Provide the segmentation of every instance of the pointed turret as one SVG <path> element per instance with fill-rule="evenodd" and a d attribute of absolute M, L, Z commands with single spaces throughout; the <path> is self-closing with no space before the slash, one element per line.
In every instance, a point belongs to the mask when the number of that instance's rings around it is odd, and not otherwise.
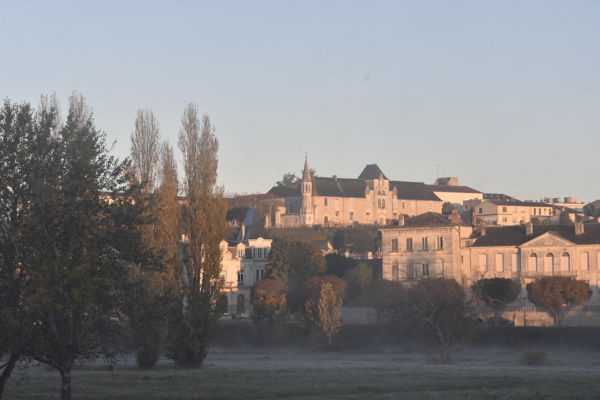
<path fill-rule="evenodd" d="M 302 180 L 305 181 L 311 181 L 312 179 L 312 178 L 309 166 L 308 167 L 307 155 L 305 155 L 305 160 L 303 172 L 302 176 Z"/>

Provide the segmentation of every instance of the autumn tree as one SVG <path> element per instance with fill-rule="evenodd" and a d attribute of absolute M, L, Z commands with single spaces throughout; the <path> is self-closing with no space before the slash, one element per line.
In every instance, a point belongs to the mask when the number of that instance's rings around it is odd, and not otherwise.
<path fill-rule="evenodd" d="M 502 312 L 506 306 L 516 300 L 521 290 L 521 285 L 519 281 L 514 280 L 507 278 L 497 278 L 483 279 L 479 280 L 472 284 L 473 296 L 476 300 L 482 301 L 487 306 L 493 310 L 494 314 L 494 326 L 498 326 Z"/>
<path fill-rule="evenodd" d="M 422 340 L 428 340 L 438 352 L 440 362 L 450 362 L 450 347 L 455 340 L 467 331 L 471 320 L 469 308 L 465 302 L 465 293 L 462 287 L 453 279 L 422 279 L 407 290 L 405 302 L 401 306 L 397 315 L 404 325 L 413 329 L 418 338 Z"/>
<path fill-rule="evenodd" d="M 532 303 L 548 312 L 552 318 L 556 327 L 560 326 L 561 309 L 565 306 L 573 306 L 580 305 L 591 297 L 592 293 L 587 282 L 582 280 L 576 280 L 575 278 L 562 276 L 548 276 L 537 279 L 526 286 L 528 298 Z"/>
<path fill-rule="evenodd" d="M 347 286 L 344 280 L 334 275 L 325 275 L 311 278 L 306 282 L 306 293 L 302 313 L 297 313 L 297 315 L 307 326 L 307 328 L 317 328 L 321 327 L 321 316 L 319 306 L 323 285 L 330 285 L 336 298 L 340 299 L 341 303 L 345 297 L 347 289 Z"/>
<path fill-rule="evenodd" d="M 152 110 L 148 109 L 138 109 L 136 118 L 134 130 L 131 135 L 131 149 L 132 167 L 134 172 L 133 177 L 143 188 L 146 193 L 152 192 L 156 182 L 160 157 L 160 131 L 158 122 Z"/>
<path fill-rule="evenodd" d="M 27 356 L 55 368 L 61 374 L 61 398 L 66 400 L 71 398 L 71 370 L 76 361 L 83 359 L 94 359 L 101 354 L 109 357 L 119 332 L 119 312 L 123 290 L 123 277 L 128 276 L 127 265 L 144 263 L 147 252 L 140 240 L 138 227 L 141 222 L 139 208 L 132 202 L 125 173 L 129 168 L 128 163 L 119 161 L 110 155 L 105 140 L 105 135 L 95 127 L 91 110 L 81 95 L 72 95 L 70 99 L 66 120 L 54 135 L 50 133 L 50 127 L 42 123 L 31 154 L 37 164 L 30 187 L 31 197 L 27 227 L 23 234 L 24 243 L 34 243 L 23 260 L 23 268 L 28 272 L 26 293 L 27 315 L 31 322 L 32 339 L 28 347 Z M 47 120 L 58 120 L 57 116 L 45 116 L 43 111 L 41 116 Z M 46 113 L 57 114 L 57 110 L 49 109 Z"/>
<path fill-rule="evenodd" d="M 302 312 L 306 296 L 306 283 L 310 278 L 322 274 L 325 270 L 325 260 L 320 250 L 316 245 L 309 243 L 297 241 L 288 241 L 280 239 L 275 239 L 273 243 L 267 267 L 267 277 L 279 280 L 285 283 L 288 290 L 287 300 L 290 311 L 295 312 Z"/>
<path fill-rule="evenodd" d="M 319 326 L 328 339 L 328 344 L 332 345 L 332 337 L 338 332 L 342 325 L 340 318 L 343 299 L 338 293 L 336 293 L 331 283 L 324 282 L 321 287 L 318 303 Z"/>
<path fill-rule="evenodd" d="M 218 143 L 213 126 L 207 114 L 200 120 L 196 104 L 188 104 L 184 111 L 179 138 L 179 147 L 183 156 L 184 175 L 183 190 L 184 199 L 181 210 L 181 232 L 185 241 L 183 267 L 180 276 L 182 283 L 180 306 L 173 310 L 170 333 L 171 350 L 170 355 L 178 364 L 186 366 L 200 366 L 206 355 L 208 343 L 215 333 L 217 317 L 216 303 L 221 291 L 221 253 L 219 244 L 225 234 L 226 226 L 225 219 L 226 209 L 222 194 L 222 189 L 216 186 L 218 162 Z"/>
<path fill-rule="evenodd" d="M 357 296 L 364 292 L 371 284 L 373 279 L 373 270 L 368 264 L 364 263 L 359 263 L 358 265 L 349 271 L 345 274 L 344 279 L 346 282 L 352 295 Z"/>
<path fill-rule="evenodd" d="M 284 283 L 280 281 L 272 279 L 263 279 L 255 284 L 251 293 L 251 300 L 253 307 L 251 317 L 261 333 L 261 335 L 268 338 L 272 333 L 274 322 L 282 318 L 285 314 L 287 303 L 286 294 L 286 288 Z"/>

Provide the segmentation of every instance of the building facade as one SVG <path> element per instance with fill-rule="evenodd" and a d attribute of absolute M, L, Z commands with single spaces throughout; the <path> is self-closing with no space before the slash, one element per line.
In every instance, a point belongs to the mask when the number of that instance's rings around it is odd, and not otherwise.
<path fill-rule="evenodd" d="M 538 223 L 549 222 L 555 217 L 555 207 L 549 203 L 511 200 L 491 200 L 469 200 L 464 202 L 465 210 L 472 214 L 473 222 L 477 225 L 483 224 L 488 225 L 497 225 L 506 226 L 524 224 L 533 221 L 537 221 Z"/>
<path fill-rule="evenodd" d="M 346 226 L 354 224 L 377 224 L 384 225 L 390 221 L 397 220 L 400 215 L 414 216 L 432 211 L 441 213 L 442 200 L 422 182 L 390 181 L 376 164 L 367 165 L 357 179 L 312 176 L 306 159 L 300 182 L 289 185 L 274 186 L 268 193 L 282 200 L 267 215 L 266 226 L 285 227 L 312 226 Z"/>

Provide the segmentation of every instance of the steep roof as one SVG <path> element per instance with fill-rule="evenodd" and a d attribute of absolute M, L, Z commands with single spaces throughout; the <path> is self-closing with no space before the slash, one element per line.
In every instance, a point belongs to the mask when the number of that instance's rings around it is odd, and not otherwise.
<path fill-rule="evenodd" d="M 466 193 L 483 193 L 481 192 L 468 186 L 448 185 L 437 185 L 433 184 L 435 185 L 427 185 L 432 191 L 437 192 L 445 192 Z"/>
<path fill-rule="evenodd" d="M 428 212 L 413 217 L 405 221 L 404 227 L 410 228 L 427 227 L 444 227 L 455 226 L 445 215 L 438 213 L 432 212 Z"/>
<path fill-rule="evenodd" d="M 365 197 L 365 191 L 367 184 L 364 180 L 354 179 L 327 177 L 314 177 L 314 187 L 313 192 L 317 195 L 321 196 L 342 197 Z"/>
<path fill-rule="evenodd" d="M 281 197 L 296 197 L 301 195 L 299 185 L 297 183 L 289 185 L 278 185 L 271 188 L 268 193 Z"/>
<path fill-rule="evenodd" d="M 384 177 L 383 178 L 387 180 L 388 179 L 378 166 L 377 164 L 367 164 L 359 176 L 358 179 L 369 180 L 379 179 L 380 175 Z"/>
<path fill-rule="evenodd" d="M 576 236 L 573 225 L 534 225 L 533 231 L 533 235 L 526 235 L 526 230 L 525 225 L 497 227 L 486 227 L 486 232 L 484 236 L 477 238 L 473 246 L 479 247 L 494 246 L 518 246 L 531 240 L 547 232 L 553 232 L 570 241 L 577 244 L 600 244 L 600 224 L 584 224 L 584 233 Z"/>
<path fill-rule="evenodd" d="M 401 199 L 414 200 L 420 200 L 441 201 L 441 199 L 435 195 L 431 189 L 427 187 L 428 186 L 421 182 L 392 181 L 390 182 L 390 190 L 396 187 L 397 193 L 397 198 Z"/>

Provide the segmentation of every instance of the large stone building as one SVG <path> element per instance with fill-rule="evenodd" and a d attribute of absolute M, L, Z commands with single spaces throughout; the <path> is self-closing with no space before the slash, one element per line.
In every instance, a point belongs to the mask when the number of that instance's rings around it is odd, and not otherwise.
<path fill-rule="evenodd" d="M 438 178 L 433 185 L 427 185 L 434 193 L 434 194 L 444 202 L 450 202 L 457 211 L 462 212 L 463 210 L 463 205 L 465 201 L 474 200 L 483 200 L 484 194 L 481 192 L 468 186 L 460 185 L 457 177 L 446 177 L 442 178 Z"/>
<path fill-rule="evenodd" d="M 483 278 L 502 277 L 521 280 L 523 291 L 517 302 L 519 307 L 533 305 L 526 300 L 525 285 L 534 279 L 543 276 L 571 276 L 589 283 L 593 291 L 593 297 L 585 304 L 593 306 L 600 304 L 600 223 L 577 223 L 569 225 L 534 225 L 530 223 L 512 226 L 481 227 L 477 230 L 459 220 L 455 215 L 449 219 L 439 214 L 430 213 L 407 220 L 402 226 L 381 228 L 382 244 L 382 270 L 384 279 L 408 282 L 423 278 L 453 278 L 467 288 L 475 281 Z"/>
<path fill-rule="evenodd" d="M 442 201 L 428 186 L 421 182 L 394 181 L 389 179 L 376 164 L 367 165 L 356 179 L 312 176 L 306 159 L 300 182 L 289 185 L 277 185 L 268 192 L 280 201 L 272 202 L 273 206 L 267 214 L 266 226 L 285 227 L 312 226 L 316 225 L 329 226 L 345 226 L 355 224 L 385 224 L 390 221 L 396 220 L 402 215 L 414 216 L 428 212 L 441 212 Z"/>
<path fill-rule="evenodd" d="M 534 221 L 540 222 L 550 222 L 555 216 L 555 207 L 550 204 L 542 202 L 538 202 L 511 200 L 497 200 L 493 199 L 487 200 L 478 200 L 468 200 L 464 202 L 465 210 L 472 213 L 473 222 L 476 224 L 497 225 L 505 226 L 522 224 Z"/>

